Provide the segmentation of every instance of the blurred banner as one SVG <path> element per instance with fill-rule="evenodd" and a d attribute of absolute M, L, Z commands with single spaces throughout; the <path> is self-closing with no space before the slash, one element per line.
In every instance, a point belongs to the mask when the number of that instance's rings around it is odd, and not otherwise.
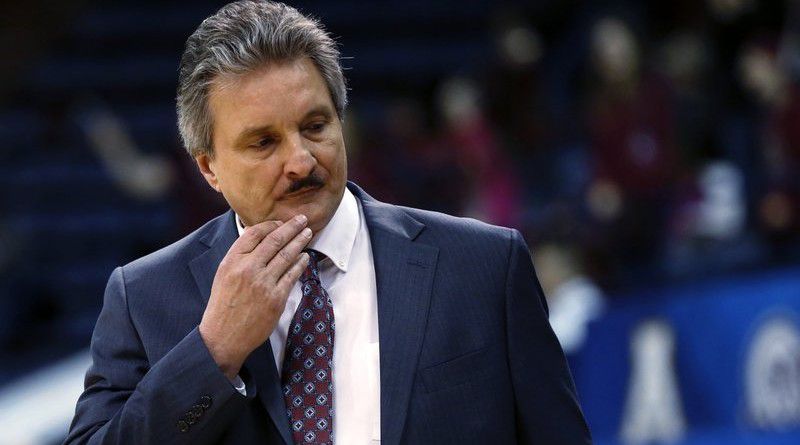
<path fill-rule="evenodd" d="M 646 443 L 705 444 L 800 444 L 800 267 L 772 272 L 718 280 L 661 290 L 646 290 L 621 300 L 590 326 L 585 346 L 571 361 L 582 405 L 598 444 L 642 444 Z"/>

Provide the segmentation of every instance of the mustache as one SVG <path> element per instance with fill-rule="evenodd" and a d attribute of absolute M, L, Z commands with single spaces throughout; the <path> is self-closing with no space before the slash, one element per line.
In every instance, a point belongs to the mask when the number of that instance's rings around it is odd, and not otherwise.
<path fill-rule="evenodd" d="M 306 177 L 291 183 L 285 194 L 290 194 L 302 190 L 306 188 L 316 188 L 324 186 L 324 180 L 314 173 L 312 173 Z"/>

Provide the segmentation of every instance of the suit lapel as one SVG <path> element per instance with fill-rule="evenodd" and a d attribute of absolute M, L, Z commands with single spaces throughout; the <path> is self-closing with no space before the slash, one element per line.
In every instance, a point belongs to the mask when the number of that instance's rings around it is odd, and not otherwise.
<path fill-rule="evenodd" d="M 252 377 L 256 384 L 257 396 L 269 414 L 274 424 L 287 444 L 293 443 L 277 370 L 275 364 L 270 342 L 266 341 L 263 345 L 257 348 L 246 360 L 244 366 Z M 207 305 L 215 275 L 220 263 L 238 235 L 233 210 L 215 220 L 216 226 L 209 230 L 208 234 L 199 240 L 210 248 L 191 261 L 189 267 L 198 286 L 203 308 Z"/>
<path fill-rule="evenodd" d="M 414 238 L 423 230 L 424 226 L 397 207 L 376 201 L 351 182 L 348 187 L 361 200 L 369 230 L 376 275 L 380 353 L 380 387 L 381 437 L 382 443 L 392 445 L 400 443 L 408 409 L 420 351 L 427 320 L 431 291 L 438 255 L 438 248 L 415 242 Z"/>

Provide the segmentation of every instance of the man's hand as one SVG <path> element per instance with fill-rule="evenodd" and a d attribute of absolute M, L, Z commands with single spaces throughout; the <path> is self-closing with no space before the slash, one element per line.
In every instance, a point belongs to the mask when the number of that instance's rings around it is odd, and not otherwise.
<path fill-rule="evenodd" d="M 214 278 L 209 301 L 199 326 L 199 332 L 215 361 L 230 380 L 238 374 L 244 361 L 252 351 L 267 340 L 277 324 L 284 309 L 289 292 L 308 264 L 308 255 L 302 252 L 312 237 L 311 229 L 306 227 L 308 219 L 303 215 L 299 215 L 285 223 L 268 221 L 249 227 L 233 244 L 221 263 Z"/>

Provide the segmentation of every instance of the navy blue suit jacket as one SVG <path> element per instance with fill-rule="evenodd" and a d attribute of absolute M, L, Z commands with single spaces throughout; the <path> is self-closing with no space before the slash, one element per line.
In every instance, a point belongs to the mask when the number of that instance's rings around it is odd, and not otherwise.
<path fill-rule="evenodd" d="M 436 213 L 390 205 L 375 200 L 351 182 L 348 187 L 362 203 L 372 245 L 377 286 L 380 350 L 381 435 L 383 444 L 587 444 L 591 441 L 562 351 L 547 321 L 547 309 L 525 242 L 517 231 Z M 101 312 L 91 342 L 92 361 L 66 443 L 195 444 L 291 444 L 291 434 L 269 341 L 251 353 L 240 373 L 247 385 L 247 397 L 239 395 L 214 362 L 196 329 L 206 306 L 216 269 L 237 236 L 233 212 L 228 212 L 172 245 L 115 270 L 108 283 Z"/>

